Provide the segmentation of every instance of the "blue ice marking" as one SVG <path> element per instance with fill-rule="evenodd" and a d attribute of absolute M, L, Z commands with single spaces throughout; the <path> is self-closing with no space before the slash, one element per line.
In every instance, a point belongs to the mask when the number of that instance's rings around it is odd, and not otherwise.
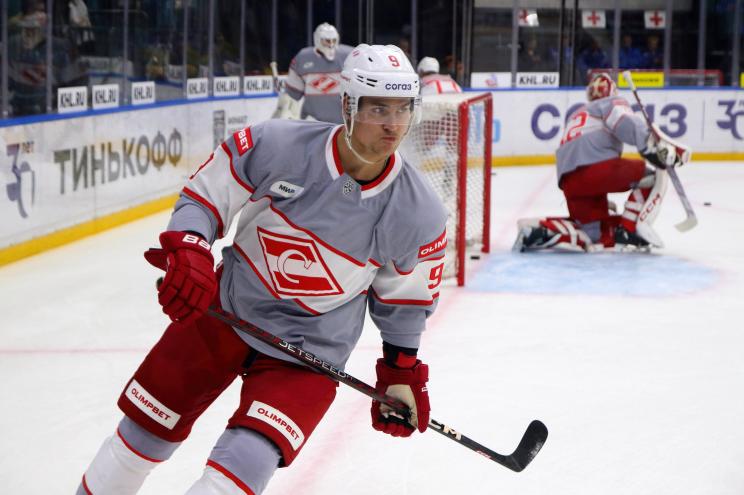
<path fill-rule="evenodd" d="M 569 253 L 509 253 L 492 253 L 467 285 L 470 290 L 489 292 L 501 292 L 543 294 L 619 295 L 628 296 L 670 296 L 688 293 L 711 287 L 718 277 L 713 269 L 678 257 L 660 254 L 626 253 L 599 253 L 591 254 Z"/>

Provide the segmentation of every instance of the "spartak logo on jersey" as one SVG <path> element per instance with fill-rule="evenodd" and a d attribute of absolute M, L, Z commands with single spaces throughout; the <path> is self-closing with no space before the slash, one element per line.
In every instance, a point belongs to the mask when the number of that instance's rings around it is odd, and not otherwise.
<path fill-rule="evenodd" d="M 278 294 L 290 296 L 322 296 L 342 294 L 343 290 L 333 276 L 322 258 L 314 239 L 304 239 L 271 232 L 259 227 L 258 234 L 269 274 L 275 290 Z"/>
<path fill-rule="evenodd" d="M 328 75 L 320 75 L 309 81 L 309 86 L 310 86 L 319 92 L 325 94 L 330 94 L 340 85 L 339 81 Z"/>

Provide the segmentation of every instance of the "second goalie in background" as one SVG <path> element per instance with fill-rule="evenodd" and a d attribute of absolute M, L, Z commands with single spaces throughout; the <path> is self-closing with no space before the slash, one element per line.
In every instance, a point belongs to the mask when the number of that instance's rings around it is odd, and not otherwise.
<path fill-rule="evenodd" d="M 591 251 L 607 248 L 616 248 L 620 250 L 646 250 L 652 247 L 663 247 L 663 242 L 651 226 L 658 215 L 667 185 L 666 167 L 682 165 L 689 156 L 679 152 L 687 148 L 674 142 L 656 127 L 653 133 L 642 118 L 635 114 L 625 98 L 618 96 L 616 85 L 608 73 L 598 73 L 587 86 L 587 104 L 581 106 L 568 117 L 564 134 L 556 154 L 558 184 L 564 194 L 570 217 L 548 217 L 541 219 L 524 219 L 519 221 L 519 232 L 514 248 L 521 251 L 552 248 L 576 251 Z M 611 211 L 607 193 L 619 193 L 630 191 L 621 215 Z M 621 158 L 623 143 L 633 144 L 644 159 Z"/>
<path fill-rule="evenodd" d="M 341 106 L 339 97 L 341 81 L 340 76 L 345 59 L 352 50 L 351 46 L 339 44 L 339 35 L 335 27 L 327 23 L 321 23 L 314 31 L 314 46 L 307 47 L 298 52 L 291 62 L 285 85 L 286 96 L 284 100 L 280 100 L 279 105 L 286 105 L 292 111 L 283 113 L 278 109 L 277 115 L 293 118 L 309 119 L 342 124 Z M 295 101 L 288 101 L 287 96 Z"/>

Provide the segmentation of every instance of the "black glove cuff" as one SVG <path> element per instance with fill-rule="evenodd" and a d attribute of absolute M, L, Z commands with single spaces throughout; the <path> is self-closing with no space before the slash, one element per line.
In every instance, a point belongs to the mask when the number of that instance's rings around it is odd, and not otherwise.
<path fill-rule="evenodd" d="M 383 356 L 386 364 L 391 367 L 396 368 L 411 368 L 416 364 L 417 348 L 409 348 L 397 346 L 384 341 L 383 342 Z"/>

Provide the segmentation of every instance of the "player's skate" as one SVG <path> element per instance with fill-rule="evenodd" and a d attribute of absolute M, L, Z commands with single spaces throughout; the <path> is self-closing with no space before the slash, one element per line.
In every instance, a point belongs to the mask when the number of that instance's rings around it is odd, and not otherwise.
<path fill-rule="evenodd" d="M 615 231 L 614 235 L 615 249 L 617 251 L 638 251 L 649 252 L 651 248 L 650 243 L 644 239 L 635 232 L 630 232 L 622 226 L 618 226 Z"/>
<path fill-rule="evenodd" d="M 649 169 L 649 173 L 639 182 L 636 188 L 632 190 L 626 202 L 621 222 L 615 233 L 615 248 L 620 251 L 635 250 L 643 250 L 648 251 L 653 247 L 660 248 L 665 245 L 652 226 L 660 211 L 663 198 L 666 191 L 668 178 L 666 172 L 661 169 Z"/>
<path fill-rule="evenodd" d="M 518 236 L 512 248 L 513 251 L 521 252 L 548 249 L 573 252 L 584 252 L 593 250 L 592 242 L 588 235 L 572 221 L 566 218 L 549 217 L 544 219 L 531 218 L 518 220 Z"/>

